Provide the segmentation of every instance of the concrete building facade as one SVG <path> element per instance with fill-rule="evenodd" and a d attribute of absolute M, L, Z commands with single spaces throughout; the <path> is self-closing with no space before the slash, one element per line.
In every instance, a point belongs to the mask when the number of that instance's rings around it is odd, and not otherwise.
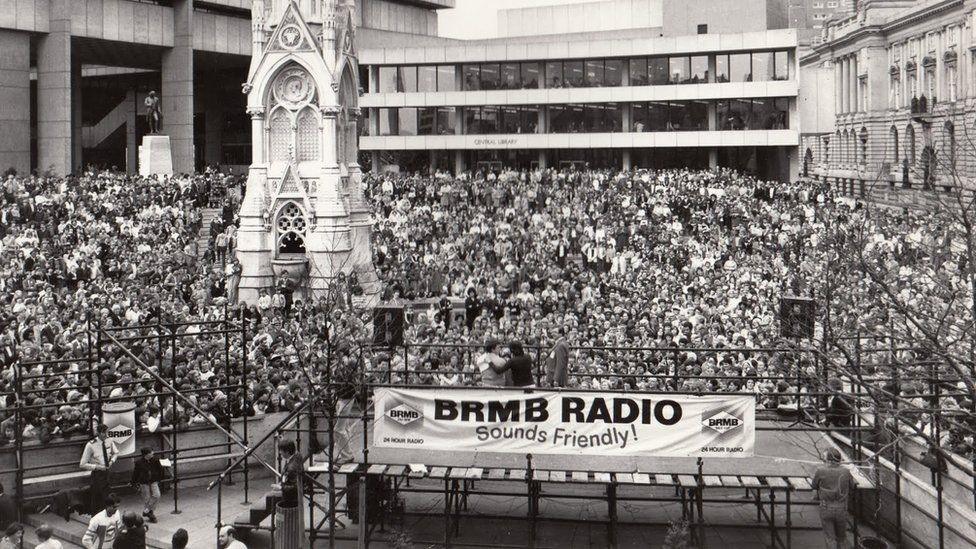
<path fill-rule="evenodd" d="M 250 165 L 250 126 L 240 85 L 246 80 L 251 51 L 251 0 L 0 0 L 0 125 L 0 170 L 13 168 L 23 173 L 32 170 L 62 174 L 77 171 L 89 163 L 115 165 L 136 173 L 136 145 L 146 131 L 141 100 L 150 89 L 162 96 L 163 132 L 172 138 L 174 170 L 187 173 L 208 164 Z M 454 0 L 356 0 L 357 24 L 361 24 L 360 43 L 367 45 L 388 35 L 429 37 L 437 35 L 437 9 L 454 6 Z M 321 0 L 293 0 L 303 9 L 314 10 Z"/>
<path fill-rule="evenodd" d="M 790 29 L 724 34 L 648 37 L 646 30 L 637 30 L 478 41 L 425 47 L 370 49 L 359 56 L 369 73 L 369 88 L 360 103 L 368 119 L 368 133 L 361 138 L 361 150 L 372 152 L 371 166 L 394 164 L 409 171 L 433 168 L 458 171 L 481 166 L 564 166 L 570 164 L 608 167 L 729 166 L 751 171 L 771 179 L 787 180 L 798 171 L 799 128 L 796 32 Z"/>
<path fill-rule="evenodd" d="M 800 60 L 805 83 L 832 73 L 833 93 L 821 93 L 813 110 L 828 113 L 831 123 L 806 124 L 802 138 L 803 171 L 813 177 L 826 179 L 839 189 L 860 195 L 876 189 L 916 189 L 939 191 L 972 186 L 976 181 L 976 160 L 971 133 L 976 117 L 976 62 L 974 26 L 976 19 L 976 0 L 911 1 L 907 0 L 861 1 L 853 15 L 829 21 L 823 30 L 823 42 Z"/>

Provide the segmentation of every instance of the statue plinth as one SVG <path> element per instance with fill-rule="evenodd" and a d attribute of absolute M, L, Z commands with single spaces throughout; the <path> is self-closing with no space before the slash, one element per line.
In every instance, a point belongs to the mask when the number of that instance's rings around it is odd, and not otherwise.
<path fill-rule="evenodd" d="M 142 144 L 139 148 L 139 172 L 142 177 L 147 177 L 155 175 L 161 175 L 169 177 L 173 177 L 173 168 L 171 147 L 169 135 L 145 135 Z"/>

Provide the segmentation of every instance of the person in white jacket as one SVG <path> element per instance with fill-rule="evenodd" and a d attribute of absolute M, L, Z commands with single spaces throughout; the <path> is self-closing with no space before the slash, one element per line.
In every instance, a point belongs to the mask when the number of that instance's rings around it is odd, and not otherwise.
<path fill-rule="evenodd" d="M 116 494 L 110 492 L 105 501 L 105 508 L 90 519 L 87 529 L 82 539 L 82 543 L 86 549 L 104 549 L 111 548 L 122 525 L 122 514 L 118 508 L 120 500 Z"/>

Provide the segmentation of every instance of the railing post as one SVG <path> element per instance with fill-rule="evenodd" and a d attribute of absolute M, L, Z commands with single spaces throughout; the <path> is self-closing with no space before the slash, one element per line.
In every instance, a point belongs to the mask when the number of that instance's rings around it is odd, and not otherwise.
<path fill-rule="evenodd" d="M 253 410 L 253 406 L 250 402 L 248 396 L 248 385 L 247 381 L 248 367 L 248 358 L 247 323 L 242 310 L 240 317 L 241 327 L 241 351 L 242 353 L 241 382 L 243 386 L 243 402 L 242 406 L 243 422 L 243 437 L 245 445 L 249 445 L 248 424 L 250 419 L 249 412 Z M 250 505 L 249 496 L 249 469 L 248 456 L 245 454 L 244 467 L 244 491 L 245 499 L 242 503 L 245 505 Z"/>
<path fill-rule="evenodd" d="M 171 392 L 173 415 L 171 428 L 172 436 L 171 440 L 172 446 L 171 450 L 172 462 L 172 482 L 174 502 L 174 508 L 171 514 L 181 514 L 178 505 L 178 465 L 179 449 L 178 442 L 179 420 L 176 392 L 178 382 L 176 373 L 177 369 L 177 339 L 176 335 L 177 329 L 176 324 L 171 324 L 171 339 L 172 371 L 172 385 L 173 389 Z"/>
<path fill-rule="evenodd" d="M 22 506 L 24 495 L 24 474 L 23 437 L 23 414 L 22 410 L 23 402 L 21 397 L 23 393 L 22 388 L 22 365 L 19 359 L 14 363 L 15 403 L 14 414 L 15 436 L 15 458 L 17 467 L 15 493 L 17 505 L 17 512 L 18 520 L 22 519 Z M 15 356 L 19 357 L 19 354 L 15 351 Z"/>

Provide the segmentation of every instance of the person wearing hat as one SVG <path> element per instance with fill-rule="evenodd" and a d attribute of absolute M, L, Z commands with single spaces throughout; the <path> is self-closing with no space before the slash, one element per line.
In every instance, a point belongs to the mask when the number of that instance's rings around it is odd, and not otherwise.
<path fill-rule="evenodd" d="M 108 428 L 105 424 L 98 425 L 96 436 L 86 444 L 79 466 L 91 472 L 89 494 L 90 500 L 90 510 L 93 515 L 100 509 L 105 501 L 105 495 L 109 482 L 109 470 L 116 461 L 118 456 L 116 443 L 107 437 Z"/>
<path fill-rule="evenodd" d="M 828 548 L 845 549 L 847 545 L 847 517 L 848 500 L 851 493 L 856 487 L 852 473 L 846 468 L 841 466 L 842 455 L 837 448 L 831 447 L 826 452 L 825 465 L 817 469 L 813 477 L 812 484 L 815 491 L 814 499 L 819 502 L 819 511 Z"/>

